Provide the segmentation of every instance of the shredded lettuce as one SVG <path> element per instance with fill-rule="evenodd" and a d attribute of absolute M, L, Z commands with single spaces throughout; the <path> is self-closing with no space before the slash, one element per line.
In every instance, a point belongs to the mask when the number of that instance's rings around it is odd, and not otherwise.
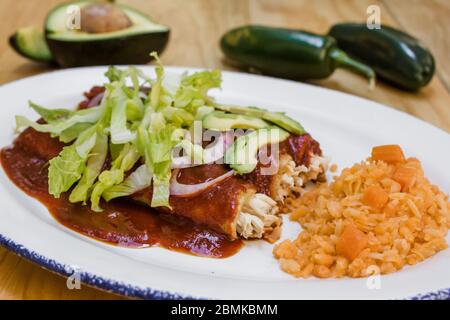
<path fill-rule="evenodd" d="M 102 197 L 107 201 L 120 197 L 123 197 L 131 195 L 137 192 L 150 186 L 152 179 L 152 175 L 145 164 L 140 166 L 133 172 L 121 183 L 111 187 L 104 191 Z"/>
<path fill-rule="evenodd" d="M 128 73 L 130 77 L 132 84 L 133 84 L 134 94 L 138 94 L 140 87 L 139 78 L 139 74 L 136 68 L 130 66 L 128 69 Z"/>
<path fill-rule="evenodd" d="M 29 101 L 29 106 L 36 112 L 48 123 L 52 123 L 65 119 L 74 114 L 74 111 L 69 110 L 65 109 L 48 109 L 32 102 L 33 101 Z"/>
<path fill-rule="evenodd" d="M 88 128 L 92 126 L 92 124 L 90 123 L 78 123 L 63 131 L 59 134 L 59 140 L 64 143 L 68 143 L 74 140 L 84 131 Z M 58 137 L 58 135 L 56 135 L 52 134 L 52 137 Z"/>
<path fill-rule="evenodd" d="M 150 148 L 152 157 L 153 175 L 153 192 L 151 205 L 152 207 L 165 206 L 170 207 L 169 200 L 171 171 L 170 166 L 172 158 L 172 149 L 179 143 L 179 135 L 174 134 L 175 130 L 174 126 L 167 125 L 167 126 L 155 132 L 149 132 L 149 138 Z"/>
<path fill-rule="evenodd" d="M 76 151 L 75 145 L 70 145 L 72 146 L 64 147 L 58 156 L 50 160 L 50 164 L 48 174 L 49 193 L 56 198 L 59 198 L 61 193 L 68 191 L 73 184 L 80 179 L 82 173 L 85 167 L 85 160 Z"/>
<path fill-rule="evenodd" d="M 123 89 L 124 85 L 120 82 L 116 82 L 106 87 L 112 90 L 109 97 L 112 108 L 111 119 L 111 127 L 110 125 L 112 143 L 117 144 L 123 144 L 134 140 L 136 136 L 136 133 L 129 130 L 127 126 L 127 106 L 128 98 Z"/>
<path fill-rule="evenodd" d="M 136 146 L 133 144 L 128 143 L 124 145 L 120 152 L 118 156 L 113 162 L 112 167 L 115 168 L 119 169 L 125 172 L 131 169 L 139 159 L 140 155 Z"/>
<path fill-rule="evenodd" d="M 100 131 L 96 137 L 96 141 L 89 158 L 88 159 L 81 178 L 76 186 L 72 191 L 69 198 L 69 202 L 82 202 L 85 204 L 89 195 L 89 192 L 96 179 L 101 172 L 107 155 L 108 149 L 108 138 L 105 134 Z"/>
<path fill-rule="evenodd" d="M 111 169 L 102 172 L 99 176 L 98 180 L 93 187 L 93 190 L 91 196 L 91 206 L 92 210 L 98 212 L 102 210 L 100 206 L 100 200 L 104 192 L 109 188 L 119 184 L 123 182 L 124 178 L 126 172 L 132 169 L 140 157 L 140 155 L 135 145 L 128 143 L 123 146 L 118 155 L 115 159 L 112 164 Z"/>
<path fill-rule="evenodd" d="M 58 198 L 61 193 L 68 191 L 73 184 L 80 179 L 86 165 L 86 161 L 91 150 L 95 144 L 97 133 L 94 126 L 83 131 L 77 139 L 74 144 L 64 147 L 58 156 L 50 160 L 48 177 L 49 193 Z"/>
<path fill-rule="evenodd" d="M 195 118 L 191 113 L 183 109 L 182 109 L 169 106 L 162 110 L 162 114 L 163 114 L 166 120 L 166 121 L 171 122 L 176 125 L 182 127 L 187 127 L 191 126 Z"/>
<path fill-rule="evenodd" d="M 169 192 L 171 172 L 170 166 L 172 158 L 172 150 L 180 141 L 183 136 L 179 130 L 174 126 L 170 124 L 164 125 L 163 119 L 158 116 L 154 116 L 160 121 L 151 122 L 150 131 L 140 128 L 138 132 L 138 147 L 145 160 L 148 171 L 152 173 L 153 177 L 153 192 L 151 204 L 152 207 L 165 206 L 170 207 L 169 202 Z"/>
<path fill-rule="evenodd" d="M 100 199 L 103 193 L 106 189 L 122 182 L 124 178 L 124 172 L 119 169 L 110 169 L 112 170 L 103 171 L 98 178 L 98 182 L 94 186 L 91 196 L 90 201 L 91 199 L 91 209 L 96 212 L 100 212 L 103 210 L 100 206 Z"/>
<path fill-rule="evenodd" d="M 203 164 L 204 160 L 204 154 L 205 150 L 202 146 L 197 144 L 193 144 L 190 140 L 184 139 L 178 143 L 177 146 L 182 148 L 185 152 L 187 156 L 191 159 L 191 163 L 197 165 Z"/>
<path fill-rule="evenodd" d="M 166 161 L 160 163 L 154 164 L 153 190 L 151 205 L 153 207 L 159 207 L 164 206 L 170 208 L 169 200 L 170 190 L 170 182 L 171 174 L 170 161 Z"/>
<path fill-rule="evenodd" d="M 155 58 L 156 62 L 155 70 L 156 74 L 156 79 L 152 84 L 152 89 L 150 92 L 150 103 L 151 107 L 155 110 L 159 110 L 160 104 L 161 97 L 164 93 L 164 89 L 162 85 L 162 83 L 164 76 L 164 69 L 162 64 L 157 54 L 155 53 L 150 54 Z"/>
<path fill-rule="evenodd" d="M 18 130 L 24 129 L 28 127 L 31 127 L 37 131 L 51 133 L 56 135 L 60 135 L 64 130 L 68 129 L 74 125 L 78 123 L 96 123 L 100 118 L 102 114 L 103 110 L 102 106 L 92 107 L 94 108 L 85 109 L 75 112 L 70 116 L 68 118 L 57 121 L 53 121 L 50 123 L 44 124 L 40 124 L 30 120 L 22 116 L 16 116 L 16 126 Z"/>
<path fill-rule="evenodd" d="M 210 101 L 210 98 L 206 95 L 210 89 L 216 88 L 220 88 L 221 82 L 221 74 L 220 70 L 213 70 L 211 71 L 198 72 L 189 76 L 185 76 L 181 81 L 181 83 L 177 91 L 174 102 L 175 107 L 192 109 L 190 110 L 195 112 L 197 108 L 206 104 Z"/>
<path fill-rule="evenodd" d="M 220 88 L 221 82 L 221 72 L 217 70 L 197 72 L 189 75 L 166 73 L 157 53 L 152 53 L 156 63 L 155 69 L 156 77 L 149 78 L 140 70 L 134 67 L 123 68 L 109 67 L 105 74 L 109 82 L 105 84 L 105 92 L 99 106 L 75 111 L 63 109 L 48 109 L 30 101 L 30 107 L 40 115 L 46 123 L 37 123 L 20 116 L 15 117 L 18 130 L 30 127 L 40 132 L 45 132 L 67 144 L 58 156 L 49 161 L 49 193 L 58 198 L 62 193 L 70 191 L 69 201 L 86 204 L 89 200 L 93 211 L 101 211 L 101 199 L 108 201 L 115 198 L 127 196 L 152 185 L 151 207 L 169 206 L 171 168 L 185 163 L 194 164 L 204 164 L 207 153 L 196 137 L 189 139 L 188 133 L 203 132 L 195 126 L 208 114 L 217 110 L 235 114 L 249 114 L 266 120 L 291 132 L 300 132 L 300 125 L 283 114 L 269 112 L 263 109 L 222 105 L 216 104 L 208 94 L 211 89 Z M 236 154 L 229 151 L 225 154 L 226 162 L 233 166 L 234 160 L 242 160 L 242 145 L 250 143 L 246 138 L 240 137 L 240 144 L 234 143 L 232 148 Z M 183 157 L 173 158 L 176 150 L 183 150 Z M 143 85 L 150 85 L 152 90 L 147 94 L 142 89 Z M 110 168 L 104 169 L 108 154 L 111 159 Z M 246 169 L 252 170 L 254 162 Z"/>
<path fill-rule="evenodd" d="M 119 81 L 123 79 L 125 76 L 127 71 L 119 69 L 118 68 L 113 66 L 109 66 L 107 71 L 105 74 L 105 75 L 111 83 L 115 81 Z"/>
<path fill-rule="evenodd" d="M 87 158 L 88 155 L 91 150 L 94 146 L 96 142 L 97 136 L 97 126 L 92 126 L 81 133 L 77 139 L 74 145 L 75 145 L 75 149 L 80 156 L 84 159 Z"/>
<path fill-rule="evenodd" d="M 109 153 L 113 161 L 118 157 L 119 157 L 120 154 L 125 145 L 119 144 L 114 144 L 110 142 L 109 145 Z"/>
<path fill-rule="evenodd" d="M 128 99 L 126 103 L 126 118 L 130 121 L 137 121 L 141 120 L 144 114 L 144 105 L 143 103 L 138 96 L 137 96 L 132 99 Z"/>

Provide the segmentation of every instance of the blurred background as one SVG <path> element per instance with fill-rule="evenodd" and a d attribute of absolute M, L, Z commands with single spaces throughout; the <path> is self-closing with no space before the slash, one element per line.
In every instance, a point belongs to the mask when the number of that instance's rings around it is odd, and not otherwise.
<path fill-rule="evenodd" d="M 170 28 L 170 40 L 161 57 L 165 65 L 238 70 L 225 63 L 219 45 L 219 38 L 231 28 L 247 24 L 257 24 L 306 30 L 324 35 L 333 24 L 340 22 L 356 22 L 365 23 L 367 19 L 367 9 L 371 4 L 380 7 L 381 23 L 407 32 L 421 41 L 433 54 L 436 61 L 436 73 L 430 84 L 416 92 L 403 91 L 379 82 L 374 90 L 368 91 L 367 80 L 345 70 L 336 70 L 328 79 L 308 81 L 312 84 L 330 88 L 371 99 L 405 112 L 450 132 L 450 37 L 450 1 L 446 0 L 119 0 L 118 2 L 131 6 L 150 16 L 156 21 Z M 84 287 L 80 290 L 67 290 L 66 280 L 41 269 L 0 247 L 0 298 L 14 299 L 29 298 L 33 299 L 50 298 L 117 298 L 113 295 Z M 56 5 L 65 2 L 60 0 L 0 0 L 0 85 L 32 75 L 57 69 L 53 66 L 32 62 L 14 52 L 8 43 L 8 38 L 19 28 L 30 25 L 42 26 L 47 13 Z"/>

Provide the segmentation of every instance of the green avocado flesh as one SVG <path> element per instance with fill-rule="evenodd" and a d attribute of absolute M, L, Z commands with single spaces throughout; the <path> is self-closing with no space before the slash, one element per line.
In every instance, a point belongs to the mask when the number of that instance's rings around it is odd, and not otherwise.
<path fill-rule="evenodd" d="M 215 111 L 210 113 L 203 118 L 203 127 L 206 129 L 212 129 L 220 131 L 225 131 L 231 129 L 258 129 L 265 128 L 271 126 L 267 122 L 259 118 L 249 116 L 240 114 L 234 114 L 226 113 L 222 111 Z"/>
<path fill-rule="evenodd" d="M 77 30 L 71 30 L 67 28 L 66 23 L 68 18 L 67 11 L 69 5 L 77 5 L 81 8 L 92 3 L 89 1 L 78 1 L 76 2 L 62 5 L 56 8 L 48 15 L 45 26 L 47 37 L 51 39 L 66 41 L 92 41 L 106 39 L 119 38 L 133 35 L 153 33 L 164 32 L 168 32 L 168 27 L 153 22 L 150 18 L 135 10 L 122 5 L 118 5 L 129 18 L 133 22 L 131 27 L 120 30 L 111 32 L 99 33 L 89 33 Z"/>
<path fill-rule="evenodd" d="M 305 130 L 299 122 L 289 117 L 283 113 L 277 112 L 271 112 L 264 109 L 259 108 L 255 107 L 246 107 L 227 105 L 216 105 L 215 108 L 224 111 L 239 114 L 243 114 L 254 117 L 257 117 L 270 122 L 292 133 L 297 135 L 301 135 L 305 134 Z"/>
<path fill-rule="evenodd" d="M 13 48 L 20 54 L 25 57 L 36 61 L 45 62 L 49 62 L 52 60 L 52 56 L 46 43 L 45 38 L 42 31 L 36 27 L 30 26 L 31 27 L 20 28 L 15 34 L 10 37 L 10 43 Z"/>
<path fill-rule="evenodd" d="M 81 10 L 86 6 L 92 4 L 92 1 L 76 1 L 58 6 L 49 13 L 45 22 L 46 39 L 51 52 L 58 64 L 65 67 L 96 65 L 106 65 L 145 64 L 154 59 L 148 54 L 154 51 L 160 54 L 166 47 L 169 37 L 169 28 L 156 23 L 143 13 L 123 5 L 115 4 L 131 21 L 131 25 L 123 29 L 108 32 L 90 33 L 76 29 L 71 29 L 67 26 L 71 20 L 68 14 L 70 6 L 78 6 Z"/>
<path fill-rule="evenodd" d="M 277 125 L 288 131 L 293 133 L 299 135 L 305 134 L 305 130 L 303 128 L 300 124 L 300 123 L 293 119 L 280 112 L 267 112 L 263 115 L 263 119 L 264 119 Z"/>
<path fill-rule="evenodd" d="M 256 167 L 258 162 L 257 153 L 259 149 L 268 144 L 280 143 L 289 137 L 289 133 L 279 128 L 264 128 L 239 137 L 227 151 L 226 150 L 224 161 L 227 164 L 239 174 L 246 174 L 252 172 Z"/>

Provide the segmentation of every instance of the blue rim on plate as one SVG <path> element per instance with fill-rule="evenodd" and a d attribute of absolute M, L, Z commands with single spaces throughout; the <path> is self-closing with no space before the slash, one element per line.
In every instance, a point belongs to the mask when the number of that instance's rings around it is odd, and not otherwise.
<path fill-rule="evenodd" d="M 148 288 L 142 288 L 102 277 L 84 271 L 79 273 L 81 282 L 91 286 L 127 297 L 152 300 L 199 300 L 202 299 L 182 294 Z M 68 265 L 57 262 L 27 248 L 0 234 L 0 245 L 22 257 L 35 263 L 48 270 L 59 274 L 65 277 L 73 275 L 76 269 Z"/>
<path fill-rule="evenodd" d="M 142 288 L 102 277 L 84 271 L 79 273 L 81 282 L 94 287 L 128 297 L 153 300 L 197 300 L 202 299 L 182 294 L 148 288 Z M 0 245 L 24 258 L 33 262 L 48 270 L 59 274 L 65 277 L 71 276 L 77 270 L 68 265 L 62 264 L 52 259 L 47 258 L 0 234 Z M 434 291 L 405 298 L 411 300 L 450 300 L 450 288 Z"/>

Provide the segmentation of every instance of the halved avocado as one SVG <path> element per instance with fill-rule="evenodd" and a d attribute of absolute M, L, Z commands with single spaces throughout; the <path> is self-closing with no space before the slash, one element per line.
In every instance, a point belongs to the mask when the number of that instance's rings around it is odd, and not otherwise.
<path fill-rule="evenodd" d="M 41 29 L 33 26 L 29 26 L 20 29 L 14 34 L 10 37 L 9 41 L 11 46 L 21 55 L 29 59 L 40 62 L 52 62 L 52 56 L 46 43 L 44 35 Z"/>
<path fill-rule="evenodd" d="M 169 28 L 154 22 L 147 16 L 136 10 L 120 4 L 112 4 L 83 0 L 63 4 L 53 9 L 48 15 L 45 22 L 45 31 L 47 44 L 56 62 L 64 67 L 95 65 L 126 64 L 144 64 L 153 59 L 148 53 L 155 51 L 160 53 L 164 50 L 169 38 Z M 73 30 L 67 27 L 69 6 L 79 6 L 81 13 L 81 28 Z M 88 21 L 82 19 L 93 19 Z M 116 24 L 115 28 L 110 26 Z M 92 14 L 84 14 L 87 12 Z"/>

